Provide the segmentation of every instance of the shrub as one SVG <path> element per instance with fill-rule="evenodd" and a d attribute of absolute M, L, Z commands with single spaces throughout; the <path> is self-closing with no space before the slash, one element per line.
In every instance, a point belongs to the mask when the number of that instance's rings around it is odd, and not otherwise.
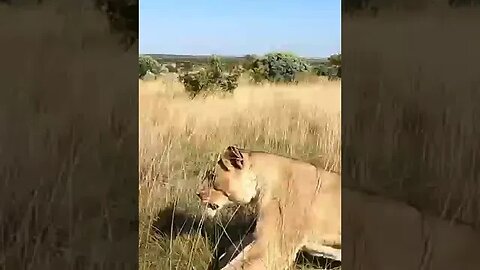
<path fill-rule="evenodd" d="M 320 64 L 314 67 L 313 68 L 313 72 L 318 76 L 327 76 L 329 80 L 333 80 L 340 79 L 341 77 L 341 54 L 336 54 L 332 55 L 328 58 L 328 62 L 324 64 Z"/>
<path fill-rule="evenodd" d="M 324 64 L 320 64 L 312 68 L 314 73 L 318 76 L 328 76 L 328 66 Z"/>
<path fill-rule="evenodd" d="M 189 61 L 178 61 L 176 64 L 177 68 L 188 72 L 188 71 L 192 71 L 194 67 L 193 63 Z"/>
<path fill-rule="evenodd" d="M 217 91 L 232 93 L 238 86 L 238 80 L 241 74 L 241 68 L 235 68 L 230 72 L 225 72 L 225 66 L 217 56 L 212 56 L 207 67 L 196 71 L 188 71 L 179 75 L 179 79 L 183 84 L 187 93 L 193 98 L 202 93 L 206 94 Z"/>
<path fill-rule="evenodd" d="M 335 54 L 331 55 L 328 59 L 328 60 L 331 66 L 332 65 L 337 66 L 341 66 L 341 54 Z"/>
<path fill-rule="evenodd" d="M 241 65 L 247 70 L 251 70 L 253 68 L 253 64 L 255 60 L 259 58 L 257 55 L 253 54 L 248 54 L 244 56 L 242 62 L 241 60 Z"/>
<path fill-rule="evenodd" d="M 339 66 L 329 66 L 328 68 L 328 72 L 327 77 L 328 75 L 328 80 L 336 80 L 340 78 L 339 75 Z"/>
<path fill-rule="evenodd" d="M 177 67 L 175 63 L 169 63 L 165 65 L 165 68 L 169 71 L 167 72 L 173 73 L 177 72 Z"/>
<path fill-rule="evenodd" d="M 149 71 L 154 74 L 158 74 L 165 71 L 165 68 L 152 57 L 147 55 L 140 55 L 139 58 L 139 78 L 141 78 Z"/>
<path fill-rule="evenodd" d="M 267 80 L 271 82 L 284 82 L 286 83 L 295 82 L 296 73 L 301 72 L 306 72 L 310 70 L 309 64 L 302 58 L 290 53 L 282 53 L 277 52 L 266 54 L 265 56 L 254 59 L 250 67 L 250 72 L 251 80 L 257 83 Z"/>
<path fill-rule="evenodd" d="M 341 78 L 341 54 L 333 54 L 335 55 L 331 55 L 328 59 L 330 66 L 329 80 L 330 79 L 337 79 Z"/>

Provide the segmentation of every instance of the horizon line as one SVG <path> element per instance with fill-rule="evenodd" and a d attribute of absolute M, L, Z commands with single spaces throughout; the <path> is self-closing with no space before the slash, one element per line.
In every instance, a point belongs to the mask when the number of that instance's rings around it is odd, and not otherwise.
<path fill-rule="evenodd" d="M 143 53 L 139 52 L 139 55 L 150 55 L 154 54 L 161 55 L 180 56 L 193 56 L 206 57 L 210 56 L 215 55 L 222 57 L 239 57 L 243 58 L 247 55 L 257 55 L 259 56 L 264 55 L 269 53 L 259 54 L 252 53 L 250 54 L 237 55 L 217 54 L 213 53 L 209 54 L 188 54 L 168 53 Z M 334 53 L 330 55 L 326 56 L 305 56 L 297 54 L 293 52 L 292 52 L 300 57 L 305 58 L 327 58 L 333 55 L 341 54 L 341 52 Z M 283 51 L 278 51 L 281 52 Z"/>

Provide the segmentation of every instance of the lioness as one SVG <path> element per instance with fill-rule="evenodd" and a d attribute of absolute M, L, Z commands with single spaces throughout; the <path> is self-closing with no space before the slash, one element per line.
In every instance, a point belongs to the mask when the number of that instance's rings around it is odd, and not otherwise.
<path fill-rule="evenodd" d="M 228 146 L 216 164 L 213 179 L 209 185 L 204 185 L 197 194 L 201 200 L 207 207 L 207 214 L 213 216 L 221 208 L 232 203 L 246 204 L 254 201 L 257 205 L 258 217 L 253 240 L 242 252 L 223 269 L 286 269 L 292 265 L 298 251 L 303 250 L 312 254 L 329 255 L 337 260 L 341 260 L 341 178 L 339 174 L 328 172 L 305 162 L 273 154 L 255 151 L 249 151 L 232 146 Z"/>

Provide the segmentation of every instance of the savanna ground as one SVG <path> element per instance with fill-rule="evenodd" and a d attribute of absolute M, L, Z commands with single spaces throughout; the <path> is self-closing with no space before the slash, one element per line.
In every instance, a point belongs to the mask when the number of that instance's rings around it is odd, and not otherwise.
<path fill-rule="evenodd" d="M 252 209 L 248 207 L 227 209 L 217 220 L 213 221 L 204 218 L 195 192 L 205 174 L 215 160 L 216 154 L 230 144 L 296 157 L 335 171 L 340 171 L 341 146 L 340 141 L 340 81 L 330 81 L 320 78 L 289 86 L 272 85 L 254 86 L 243 80 L 232 96 L 219 96 L 190 100 L 184 92 L 182 85 L 172 77 L 164 77 L 155 81 L 140 81 L 139 91 L 140 99 L 140 172 L 139 203 L 140 225 L 140 269 L 207 269 L 215 246 L 220 249 L 231 244 L 230 240 L 240 239 L 245 232 L 252 229 L 251 218 Z M 328 262 L 307 260 L 300 255 L 295 269 L 313 269 L 329 267 Z M 213 237 L 217 232 L 222 235 L 227 237 Z"/>

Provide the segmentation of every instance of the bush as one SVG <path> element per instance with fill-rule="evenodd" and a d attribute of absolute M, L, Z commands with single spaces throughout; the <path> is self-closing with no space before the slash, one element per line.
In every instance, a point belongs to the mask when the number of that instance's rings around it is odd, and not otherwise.
<path fill-rule="evenodd" d="M 327 76 L 329 80 L 333 80 L 340 79 L 341 77 L 341 54 L 336 54 L 332 55 L 328 58 L 328 62 L 324 64 L 320 64 L 314 67 L 313 68 L 313 72 L 318 76 Z"/>
<path fill-rule="evenodd" d="M 340 72 L 339 66 L 329 66 L 328 68 L 328 72 L 327 77 L 328 75 L 328 80 L 335 80 L 340 79 L 340 75 L 339 70 Z"/>
<path fill-rule="evenodd" d="M 259 58 L 257 55 L 253 54 L 248 54 L 244 56 L 242 62 L 241 60 L 241 65 L 247 70 L 251 70 L 253 68 L 253 64 L 255 61 L 255 60 Z"/>
<path fill-rule="evenodd" d="M 176 64 L 177 70 L 179 69 L 186 72 L 192 71 L 194 68 L 194 66 L 192 62 L 188 61 L 177 61 Z"/>
<path fill-rule="evenodd" d="M 341 54 L 333 54 L 335 55 L 331 55 L 328 59 L 330 66 L 329 79 L 337 79 L 341 78 Z"/>
<path fill-rule="evenodd" d="M 177 72 L 177 67 L 175 63 L 169 63 L 165 65 L 164 64 L 165 68 L 169 71 L 167 72 L 173 73 Z"/>
<path fill-rule="evenodd" d="M 314 67 L 313 68 L 313 73 L 314 73 L 318 76 L 328 76 L 328 66 L 324 64 L 320 64 Z"/>
<path fill-rule="evenodd" d="M 187 93 L 193 98 L 202 93 L 206 94 L 217 91 L 232 93 L 238 86 L 238 80 L 241 74 L 241 68 L 235 68 L 230 72 L 225 72 L 225 66 L 217 56 L 213 56 L 210 60 L 208 66 L 199 70 L 185 72 L 179 75 L 179 79 L 183 84 Z"/>
<path fill-rule="evenodd" d="M 328 60 L 331 66 L 332 65 L 337 66 L 341 66 L 341 54 L 333 54 L 335 55 L 331 55 L 328 59 Z"/>
<path fill-rule="evenodd" d="M 167 71 L 165 68 L 152 57 L 147 55 L 140 55 L 139 58 L 139 78 L 141 78 L 149 71 L 154 74 L 159 74 L 159 73 Z"/>
<path fill-rule="evenodd" d="M 252 81 L 259 83 L 265 80 L 272 82 L 286 82 L 284 83 L 296 82 L 295 77 L 298 72 L 308 72 L 310 68 L 309 64 L 302 58 L 290 53 L 270 53 L 255 59 L 250 66 L 250 76 Z"/>

